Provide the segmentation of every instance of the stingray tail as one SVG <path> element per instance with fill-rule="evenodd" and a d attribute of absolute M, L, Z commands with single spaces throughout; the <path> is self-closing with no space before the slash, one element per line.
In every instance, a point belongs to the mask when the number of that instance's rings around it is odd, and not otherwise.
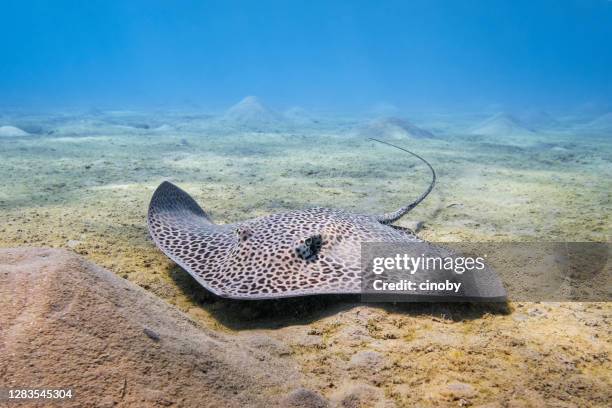
<path fill-rule="evenodd" d="M 389 224 L 398 220 L 422 202 L 430 193 L 432 191 L 436 181 L 436 174 L 434 169 L 429 162 L 417 154 L 406 149 L 378 139 L 370 138 L 372 140 L 398 149 L 408 153 L 419 159 L 428 166 L 432 175 L 432 179 L 429 186 L 426 191 L 419 196 L 416 200 L 407 205 L 402 207 L 395 211 L 383 214 L 376 217 L 378 221 L 384 224 Z"/>

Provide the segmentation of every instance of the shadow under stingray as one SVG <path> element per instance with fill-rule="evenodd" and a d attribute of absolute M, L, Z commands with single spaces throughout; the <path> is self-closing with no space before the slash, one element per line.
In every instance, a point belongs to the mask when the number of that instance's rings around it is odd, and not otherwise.
<path fill-rule="evenodd" d="M 169 274 L 182 292 L 192 301 L 210 312 L 219 323 L 232 330 L 271 329 L 295 325 L 309 324 L 326 317 L 364 305 L 394 313 L 403 314 L 410 316 L 428 316 L 451 320 L 456 322 L 479 319 L 487 314 L 504 315 L 511 313 L 510 305 L 506 302 L 489 303 L 429 302 L 363 303 L 360 295 L 315 295 L 291 298 L 256 300 L 236 300 L 219 297 L 205 289 L 190 275 L 176 264 L 169 269 Z"/>

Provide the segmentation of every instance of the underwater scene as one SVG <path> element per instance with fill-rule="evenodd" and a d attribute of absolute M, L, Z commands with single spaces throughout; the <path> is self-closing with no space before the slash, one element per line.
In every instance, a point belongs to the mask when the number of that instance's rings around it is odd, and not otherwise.
<path fill-rule="evenodd" d="M 612 1 L 574 1 L 238 2 L 0 1 L 4 22 L 0 28 L 0 399 L 6 406 L 151 407 L 609 407 L 612 403 L 612 279 L 609 257 L 612 203 Z M 466 245 L 487 259 L 486 274 L 479 279 L 453 275 L 459 298 L 441 296 L 428 286 L 428 298 L 366 299 L 363 260 L 369 242 Z M 533 266 L 541 261 L 556 265 L 567 261 L 558 249 L 573 246 L 573 272 L 559 275 Z"/>

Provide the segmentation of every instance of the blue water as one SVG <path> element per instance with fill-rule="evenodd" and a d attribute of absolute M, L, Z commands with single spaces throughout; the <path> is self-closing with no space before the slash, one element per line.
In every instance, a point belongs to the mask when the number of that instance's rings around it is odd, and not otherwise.
<path fill-rule="evenodd" d="M 213 109 L 224 108 L 247 95 L 255 94 L 274 105 L 360 110 L 382 102 L 403 108 L 432 110 L 483 109 L 512 110 L 533 108 L 563 111 L 588 109 L 603 113 L 612 107 L 612 2 L 607 0 L 483 1 L 149 1 L 5 1 L 0 1 L 0 105 L 5 106 L 45 107 L 64 106 L 201 106 Z"/>

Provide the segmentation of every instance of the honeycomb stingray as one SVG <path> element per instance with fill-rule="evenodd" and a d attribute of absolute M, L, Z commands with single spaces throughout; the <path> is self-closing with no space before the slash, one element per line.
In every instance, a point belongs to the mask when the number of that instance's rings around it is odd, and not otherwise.
<path fill-rule="evenodd" d="M 233 224 L 219 225 L 214 223 L 208 215 L 186 192 L 167 181 L 158 186 L 151 200 L 148 216 L 148 227 L 155 244 L 170 258 L 183 268 L 208 290 L 221 297 L 240 299 L 262 299 L 324 294 L 349 294 L 361 292 L 361 243 L 366 242 L 380 242 L 401 243 L 424 242 L 408 229 L 390 225 L 421 202 L 435 185 L 435 172 L 428 162 L 411 152 L 394 145 L 424 161 L 432 171 L 432 181 L 427 191 L 412 203 L 393 212 L 379 216 L 356 214 L 337 209 L 313 208 L 270 215 Z M 486 298 L 497 298 L 506 296 L 495 275 L 492 287 L 476 288 L 476 293 Z"/>

